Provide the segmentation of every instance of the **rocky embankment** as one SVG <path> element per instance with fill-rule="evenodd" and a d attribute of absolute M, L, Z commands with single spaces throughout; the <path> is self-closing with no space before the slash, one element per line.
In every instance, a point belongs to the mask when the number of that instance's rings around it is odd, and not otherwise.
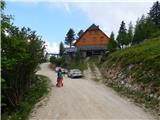
<path fill-rule="evenodd" d="M 117 91 L 123 94 L 124 94 L 130 98 L 134 98 L 132 99 L 137 103 L 141 103 L 142 106 L 146 108 L 149 108 L 155 112 L 160 116 L 160 87 L 153 86 L 152 83 L 149 82 L 144 84 L 143 82 L 137 82 L 132 76 L 129 71 L 135 66 L 133 65 L 129 65 L 127 69 L 124 70 L 118 65 L 115 64 L 110 67 L 101 67 L 101 72 L 105 79 L 102 81 L 106 84 L 112 87 Z"/>

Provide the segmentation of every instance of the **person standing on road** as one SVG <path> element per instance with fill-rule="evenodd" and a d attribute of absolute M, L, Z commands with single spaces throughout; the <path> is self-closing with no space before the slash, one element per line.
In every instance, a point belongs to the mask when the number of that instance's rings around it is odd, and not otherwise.
<path fill-rule="evenodd" d="M 63 76 L 62 71 L 60 68 L 57 73 L 57 87 L 59 87 L 63 86 L 62 79 L 63 81 Z"/>

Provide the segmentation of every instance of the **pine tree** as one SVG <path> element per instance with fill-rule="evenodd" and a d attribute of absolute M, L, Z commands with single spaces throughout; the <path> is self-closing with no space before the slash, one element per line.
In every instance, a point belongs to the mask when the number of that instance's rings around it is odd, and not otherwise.
<path fill-rule="evenodd" d="M 81 55 L 80 50 L 77 50 L 75 54 L 75 55 L 74 59 L 76 64 L 80 64 L 81 60 Z"/>
<path fill-rule="evenodd" d="M 128 32 L 127 33 L 127 45 L 131 44 L 131 43 L 133 39 L 133 26 L 131 21 L 129 24 Z"/>
<path fill-rule="evenodd" d="M 159 31 L 158 28 L 158 26 L 154 23 L 150 17 L 146 17 L 146 21 L 145 25 L 144 29 L 145 27 L 145 39 L 151 38 L 153 36 L 151 35 Z"/>
<path fill-rule="evenodd" d="M 127 45 L 127 32 L 125 31 L 127 31 L 125 26 L 125 22 L 123 21 L 122 20 L 121 24 L 118 34 L 117 38 L 118 44 L 119 47 L 122 48 L 123 48 L 124 45 Z"/>
<path fill-rule="evenodd" d="M 134 35 L 133 39 L 132 44 L 138 44 L 148 38 L 152 37 L 152 34 L 158 31 L 158 28 L 157 27 L 153 22 L 150 17 L 145 17 L 143 14 L 140 20 L 139 18 L 136 23 Z"/>
<path fill-rule="evenodd" d="M 65 44 L 69 45 L 71 49 L 72 45 L 73 40 L 74 42 L 75 37 L 75 33 L 73 29 L 71 28 L 70 28 L 66 35 L 65 40 Z"/>
<path fill-rule="evenodd" d="M 139 42 L 143 41 L 144 37 L 144 29 L 145 17 L 143 14 L 142 16 L 139 20 L 139 17 L 137 21 L 136 20 L 135 31 L 132 43 L 133 45 L 136 44 L 141 43 Z"/>
<path fill-rule="evenodd" d="M 1 9 L 4 10 L 5 4 L 6 3 L 2 0 L 1 2 L 0 0 Z M 1 12 L 2 12 L 2 11 L 1 10 Z"/>
<path fill-rule="evenodd" d="M 150 10 L 149 15 L 155 24 L 160 28 L 160 4 L 158 0 L 157 2 L 155 2 Z"/>
<path fill-rule="evenodd" d="M 82 37 L 81 36 L 84 32 L 85 31 L 81 30 L 77 33 L 78 38 Z"/>
<path fill-rule="evenodd" d="M 51 56 L 50 58 L 50 62 L 53 64 L 56 64 L 57 61 L 55 56 Z"/>
<path fill-rule="evenodd" d="M 62 56 L 63 56 L 64 50 L 64 46 L 63 42 L 61 42 L 59 48 L 59 55 Z"/>
<path fill-rule="evenodd" d="M 109 51 L 113 51 L 116 50 L 117 46 L 117 42 L 115 41 L 114 34 L 115 33 L 111 32 L 110 38 L 108 46 Z"/>

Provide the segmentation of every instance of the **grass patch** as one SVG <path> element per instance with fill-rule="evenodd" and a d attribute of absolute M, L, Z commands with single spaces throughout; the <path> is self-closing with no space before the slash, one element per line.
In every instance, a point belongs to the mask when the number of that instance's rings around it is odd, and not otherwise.
<path fill-rule="evenodd" d="M 142 82 L 146 82 L 150 81 L 151 82 L 156 86 L 160 86 L 160 37 L 158 37 L 156 38 L 147 40 L 141 44 L 128 48 L 120 50 L 111 54 L 107 57 L 107 61 L 101 66 L 110 68 L 113 64 L 119 64 L 123 67 L 121 68 L 127 69 L 129 65 L 134 65 L 133 69 L 131 69 L 131 73 L 134 78 L 136 78 L 136 80 Z"/>
<path fill-rule="evenodd" d="M 1 119 L 4 120 L 27 120 L 28 118 L 28 116 L 30 112 L 34 107 L 35 104 L 40 101 L 40 97 L 41 99 L 44 95 L 48 94 L 49 90 L 49 79 L 46 77 L 41 75 L 37 75 L 37 80 L 35 80 L 30 89 L 24 94 L 23 98 L 20 103 L 17 107 L 15 111 L 11 111 L 7 113 L 2 114 Z"/>
<path fill-rule="evenodd" d="M 69 65 L 68 68 L 71 69 L 80 69 L 82 71 L 86 69 L 87 69 L 87 64 L 85 63 L 78 63 L 80 64 L 76 63 L 73 63 Z"/>
<path fill-rule="evenodd" d="M 90 69 L 91 67 L 92 72 L 94 72 L 95 74 L 96 68 L 95 70 L 95 65 L 99 66 L 97 65 L 98 63 L 98 58 L 97 60 L 98 56 L 93 56 L 91 57 L 90 58 L 88 62 Z"/>
<path fill-rule="evenodd" d="M 94 74 L 95 72 L 95 67 L 93 62 L 89 62 L 89 66 L 91 69 Z"/>
<path fill-rule="evenodd" d="M 85 62 L 85 60 L 81 58 L 80 57 L 79 61 L 77 61 L 73 58 L 67 65 L 67 68 L 70 69 L 80 69 L 81 71 L 85 71 L 83 70 L 87 69 L 87 62 Z"/>

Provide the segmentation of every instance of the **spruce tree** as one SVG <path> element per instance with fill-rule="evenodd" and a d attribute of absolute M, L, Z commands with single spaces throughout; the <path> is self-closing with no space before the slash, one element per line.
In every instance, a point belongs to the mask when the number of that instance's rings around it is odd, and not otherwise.
<path fill-rule="evenodd" d="M 59 48 L 59 55 L 62 56 L 63 56 L 64 50 L 64 46 L 63 42 L 61 42 Z"/>
<path fill-rule="evenodd" d="M 142 16 L 139 20 L 139 17 L 137 21 L 136 20 L 135 31 L 132 43 L 133 45 L 136 44 L 137 44 L 144 40 L 145 36 L 144 38 L 144 31 L 145 21 L 145 17 L 143 14 Z"/>
<path fill-rule="evenodd" d="M 83 31 L 83 30 L 80 30 L 77 34 L 77 35 L 79 39 L 84 32 Z"/>
<path fill-rule="evenodd" d="M 133 26 L 131 21 L 129 24 L 128 32 L 127 33 L 127 45 L 131 44 L 131 43 L 133 39 Z"/>
<path fill-rule="evenodd" d="M 150 10 L 149 15 L 153 21 L 158 27 L 159 29 L 160 27 L 160 4 L 158 0 L 157 2 L 155 2 Z"/>
<path fill-rule="evenodd" d="M 113 51 L 116 50 L 117 46 L 117 42 L 115 40 L 114 34 L 115 33 L 111 32 L 110 38 L 108 46 L 109 51 Z"/>
<path fill-rule="evenodd" d="M 135 30 L 133 39 L 132 44 L 138 44 L 146 39 L 150 38 L 151 36 L 152 38 L 152 34 L 157 32 L 158 30 L 157 26 L 154 24 L 150 17 L 145 17 L 143 14 L 141 18 L 142 19 L 138 19 L 135 27 Z"/>
<path fill-rule="evenodd" d="M 73 40 L 74 42 L 75 37 L 75 33 L 73 29 L 71 28 L 70 28 L 66 35 L 65 40 L 65 44 L 69 45 L 71 49 L 72 45 Z"/>
<path fill-rule="evenodd" d="M 76 64 L 80 64 L 81 60 L 81 55 L 80 50 L 77 50 L 75 53 L 74 59 Z"/>
<path fill-rule="evenodd" d="M 120 48 L 123 48 L 124 45 L 127 45 L 127 32 L 125 31 L 127 31 L 125 26 L 125 22 L 123 21 L 122 20 L 120 27 L 120 29 L 119 29 L 117 38 L 118 44 Z"/>

